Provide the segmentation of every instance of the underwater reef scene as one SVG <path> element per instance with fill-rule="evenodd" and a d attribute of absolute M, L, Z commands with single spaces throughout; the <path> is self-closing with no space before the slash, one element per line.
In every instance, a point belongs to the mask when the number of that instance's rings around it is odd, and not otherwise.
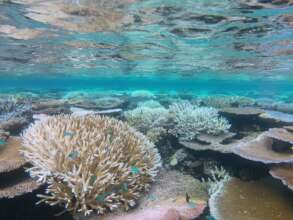
<path fill-rule="evenodd" d="M 293 220 L 293 0 L 287 0 L 49 0 L 0 0 L 0 220 L 213 220 Z"/>

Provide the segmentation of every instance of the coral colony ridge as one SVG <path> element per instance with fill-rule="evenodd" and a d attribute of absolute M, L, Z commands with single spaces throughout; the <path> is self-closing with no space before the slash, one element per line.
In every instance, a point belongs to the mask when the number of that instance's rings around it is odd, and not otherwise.
<path fill-rule="evenodd" d="M 292 63 L 293 40 L 293 0 L 183 0 L 179 1 L 163 0 L 0 0 L 0 219 L 7 220 L 230 220 L 293 220 L 293 69 Z"/>

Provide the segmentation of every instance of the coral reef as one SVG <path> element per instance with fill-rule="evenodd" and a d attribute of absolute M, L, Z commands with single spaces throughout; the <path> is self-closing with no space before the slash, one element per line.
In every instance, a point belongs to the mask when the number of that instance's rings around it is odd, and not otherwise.
<path fill-rule="evenodd" d="M 262 113 L 264 113 L 264 110 L 256 108 L 250 107 L 246 107 L 240 108 L 233 107 L 229 108 L 224 108 L 220 110 L 220 113 L 225 114 L 225 116 L 238 117 L 252 117 L 260 115 Z"/>
<path fill-rule="evenodd" d="M 91 216 L 85 220 L 88 220 L 153 220 L 167 220 L 174 219 L 191 220 L 201 216 L 207 205 L 207 194 L 204 185 L 198 180 L 189 175 L 185 175 L 177 171 L 170 171 L 162 170 L 158 176 L 158 180 L 152 187 L 148 194 L 140 199 L 139 203 L 137 208 L 128 212 L 130 213 L 121 212 L 110 214 L 104 217 Z M 76 219 L 80 220 L 85 219 L 78 216 Z"/>
<path fill-rule="evenodd" d="M 75 116 L 94 115 L 99 114 L 101 115 L 114 116 L 120 115 L 122 113 L 122 109 L 118 108 L 116 109 L 100 110 L 102 111 L 88 110 L 84 109 L 75 107 L 71 107 L 70 110 L 71 114 Z"/>
<path fill-rule="evenodd" d="M 1 149 L 0 160 L 0 173 L 13 171 L 14 170 L 19 168 L 25 165 L 27 163 L 26 162 L 23 157 L 19 154 L 19 150 L 21 149 L 21 138 L 17 137 L 10 136 L 10 137 L 5 140 L 6 139 L 1 139 L 1 144 L 0 145 Z"/>
<path fill-rule="evenodd" d="M 174 103 L 168 108 L 175 124 L 173 130 L 172 128 L 171 133 L 183 140 L 192 140 L 198 135 L 202 133 L 214 135 L 219 135 L 228 131 L 230 127 L 229 122 L 224 118 L 219 116 L 218 112 L 215 108 L 207 107 L 200 107 L 193 105 L 187 101 L 181 101 L 183 102 Z"/>
<path fill-rule="evenodd" d="M 202 178 L 202 182 L 205 186 L 207 190 L 209 195 L 211 196 L 221 190 L 224 184 L 225 183 L 231 179 L 231 177 L 226 170 L 222 167 L 215 166 L 210 169 L 210 177 L 207 178 L 207 180 L 203 179 Z"/>
<path fill-rule="evenodd" d="M 256 135 L 255 133 L 252 133 L 246 136 L 239 140 L 235 139 L 236 134 L 235 133 L 227 132 L 227 133 L 216 136 L 211 135 L 203 134 L 198 135 L 193 141 L 180 141 L 179 143 L 183 146 L 190 149 L 197 151 L 211 150 L 223 153 L 232 153 L 232 149 L 237 145 L 254 139 Z"/>
<path fill-rule="evenodd" d="M 227 96 L 221 95 L 223 96 L 218 95 L 214 95 L 216 96 L 209 96 L 201 98 L 201 103 L 207 106 L 208 106 L 216 108 L 238 107 L 243 106 L 241 107 L 247 106 L 251 106 L 255 105 L 256 102 L 252 99 L 247 97 L 235 96 Z"/>
<path fill-rule="evenodd" d="M 24 126 L 28 124 L 32 116 L 31 113 L 31 105 L 25 102 L 18 102 L 14 100 L 9 99 L 5 99 L 0 101 L 0 129 L 11 132 L 15 132 Z"/>
<path fill-rule="evenodd" d="M 271 167 L 270 174 L 275 178 L 280 179 L 283 183 L 283 184 L 287 186 L 292 190 L 293 190 L 293 164 L 283 164 L 281 165 L 277 165 L 272 168 Z"/>
<path fill-rule="evenodd" d="M 270 173 L 273 177 L 281 180 L 284 185 L 288 186 L 291 190 L 293 189 L 292 176 L 293 148 L 292 150 L 293 140 L 292 126 L 288 126 L 284 128 L 272 128 L 267 131 L 262 133 L 255 139 L 246 143 L 239 144 L 233 148 L 233 152 L 238 155 L 249 160 L 261 162 L 265 164 L 275 164 L 270 168 Z"/>
<path fill-rule="evenodd" d="M 104 110 L 117 108 L 121 108 L 126 105 L 126 100 L 122 99 L 123 98 L 113 97 L 102 97 L 104 98 L 99 98 L 95 100 L 96 107 L 101 110 Z"/>
<path fill-rule="evenodd" d="M 136 91 L 132 91 L 130 94 L 131 97 L 140 99 L 144 100 L 142 99 L 151 99 L 155 97 L 154 93 L 150 92 L 152 91 L 146 90 L 134 90 Z"/>
<path fill-rule="evenodd" d="M 132 126 L 138 130 L 139 131 L 145 134 L 151 141 L 156 142 L 161 138 L 161 136 L 167 132 L 166 128 L 165 128 L 167 123 L 169 119 L 169 114 L 168 110 L 163 107 L 152 108 L 148 107 L 137 107 L 137 108 L 125 112 L 124 115 L 128 124 Z"/>
<path fill-rule="evenodd" d="M 0 195 L 0 199 L 5 198 L 13 198 L 22 195 L 26 193 L 31 192 L 36 189 L 41 185 L 37 183 L 32 179 L 24 172 L 23 168 L 26 162 L 19 152 L 21 148 L 21 141 L 19 137 L 8 136 L 7 132 L 5 135 L 5 139 L 0 139 Z"/>
<path fill-rule="evenodd" d="M 141 107 L 156 108 L 163 107 L 160 103 L 160 102 L 153 100 L 146 100 L 148 101 L 138 102 L 138 106 Z"/>
<path fill-rule="evenodd" d="M 276 111 L 268 111 L 268 110 L 261 114 L 260 113 L 260 118 L 268 123 L 272 125 L 278 126 L 293 125 L 293 116 L 292 114 L 284 113 Z"/>
<path fill-rule="evenodd" d="M 275 128 L 270 130 L 259 135 L 256 139 L 249 142 L 238 145 L 233 148 L 233 152 L 238 155 L 245 158 L 250 160 L 257 161 L 268 164 L 273 163 L 284 163 L 293 162 L 293 156 L 291 147 L 293 142 L 293 133 L 289 132 L 284 129 L 280 128 Z"/>
<path fill-rule="evenodd" d="M 49 184 L 45 195 L 40 195 L 43 201 L 51 205 L 59 204 L 64 206 L 67 210 L 73 213 L 81 213 L 87 215 L 94 211 L 99 215 L 119 208 L 128 209 L 136 204 L 136 200 L 140 197 L 143 191 L 149 189 L 150 185 L 154 180 L 160 166 L 160 157 L 155 147 L 142 134 L 137 132 L 126 124 L 113 118 L 89 115 L 81 117 L 66 115 L 47 117 L 46 119 L 37 121 L 28 128 L 23 134 L 23 147 L 22 151 L 25 157 L 32 165 L 28 170 L 31 176 L 35 178 L 40 182 Z"/>
<path fill-rule="evenodd" d="M 231 220 L 238 219 L 236 220 L 258 219 L 256 220 L 264 219 L 268 220 L 285 219 L 291 219 L 293 215 L 293 211 L 291 205 L 293 201 L 291 195 L 287 193 L 283 186 L 269 178 L 255 181 L 244 182 L 236 178 L 230 178 L 218 192 L 213 194 L 209 202 L 211 214 L 218 220 Z"/>

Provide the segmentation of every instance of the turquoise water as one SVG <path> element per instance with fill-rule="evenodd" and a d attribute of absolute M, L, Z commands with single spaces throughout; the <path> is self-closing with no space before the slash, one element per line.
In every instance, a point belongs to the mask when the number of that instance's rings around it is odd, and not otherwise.
<path fill-rule="evenodd" d="M 165 93 L 190 93 L 198 95 L 210 95 L 219 94 L 248 96 L 253 98 L 266 97 L 289 101 L 293 96 L 292 86 L 293 82 L 293 7 L 286 1 L 268 1 L 222 0 L 218 1 L 202 0 L 184 0 L 180 1 L 166 0 L 124 0 L 120 1 L 110 0 L 74 0 L 40 1 L 16 0 L 11 3 L 0 3 L 0 91 L 4 93 L 11 92 L 31 91 L 38 92 L 84 90 L 90 91 L 119 92 L 138 90 L 148 90 Z M 38 31 L 38 35 L 27 37 L 26 28 L 29 32 Z M 16 29 L 8 31 L 6 25 L 14 26 Z"/>

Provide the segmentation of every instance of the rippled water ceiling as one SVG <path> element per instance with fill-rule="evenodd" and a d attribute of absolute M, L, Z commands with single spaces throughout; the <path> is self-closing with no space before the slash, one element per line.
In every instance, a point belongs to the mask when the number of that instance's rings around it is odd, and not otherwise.
<path fill-rule="evenodd" d="M 216 75 L 233 75 L 238 74 L 247 77 L 265 77 L 277 79 L 281 78 L 292 79 L 293 33 L 292 0 L 278 0 L 274 1 L 262 0 L 222 0 L 218 1 L 202 0 L 160 0 L 53 0 L 49 1 L 35 0 L 13 0 L 11 1 L 0 1 L 0 75 L 15 75 L 40 74 L 50 75 L 61 74 L 93 76 L 120 74 L 141 75 L 169 75 L 173 74 L 185 76 Z"/>

